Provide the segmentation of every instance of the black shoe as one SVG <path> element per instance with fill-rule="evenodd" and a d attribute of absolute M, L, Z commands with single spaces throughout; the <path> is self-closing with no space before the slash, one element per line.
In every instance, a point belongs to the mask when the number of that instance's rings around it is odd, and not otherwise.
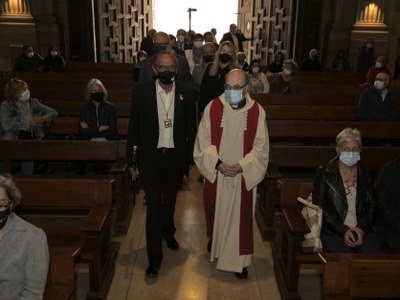
<path fill-rule="evenodd" d="M 207 251 L 210 252 L 211 252 L 212 246 L 212 239 L 209 239 L 207 246 Z"/>
<path fill-rule="evenodd" d="M 243 269 L 241 273 L 237 272 L 234 273 L 237 278 L 240 279 L 246 279 L 248 276 L 248 272 L 246 267 L 244 268 Z"/>
<path fill-rule="evenodd" d="M 149 266 L 146 270 L 145 273 L 146 277 L 158 277 L 158 270 L 159 266 L 155 264 L 149 264 Z"/>
<path fill-rule="evenodd" d="M 167 239 L 166 240 L 168 248 L 172 250 L 176 250 L 179 249 L 179 243 L 174 239 L 176 238 L 172 237 Z"/>

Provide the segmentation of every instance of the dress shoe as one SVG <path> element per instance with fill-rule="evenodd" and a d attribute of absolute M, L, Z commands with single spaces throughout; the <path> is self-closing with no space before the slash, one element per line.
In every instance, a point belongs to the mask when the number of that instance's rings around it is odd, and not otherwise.
<path fill-rule="evenodd" d="M 148 277 L 158 277 L 158 265 L 154 264 L 150 264 L 148 268 L 147 268 L 145 272 L 147 278 Z"/>
<path fill-rule="evenodd" d="M 235 272 L 235 276 L 239 279 L 246 279 L 248 276 L 248 272 L 246 267 L 244 268 L 243 269 L 241 273 L 237 272 Z"/>
<path fill-rule="evenodd" d="M 210 252 L 211 252 L 212 246 L 212 240 L 211 238 L 208 242 L 207 247 L 207 251 Z"/>
<path fill-rule="evenodd" d="M 179 249 L 179 243 L 174 239 L 176 238 L 172 237 L 167 239 L 166 240 L 168 248 L 172 250 L 176 250 Z"/>

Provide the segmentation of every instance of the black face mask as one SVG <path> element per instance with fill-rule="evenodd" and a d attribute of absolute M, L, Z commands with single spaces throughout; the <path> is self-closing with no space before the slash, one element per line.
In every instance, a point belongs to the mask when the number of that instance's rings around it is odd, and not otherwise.
<path fill-rule="evenodd" d="M 176 72 L 166 71 L 165 71 L 157 74 L 156 77 L 164 84 L 169 85 L 173 83 L 175 81 L 176 77 Z"/>
<path fill-rule="evenodd" d="M 7 221 L 8 218 L 11 212 L 10 207 L 9 207 L 3 211 L 0 212 L 0 230 L 6 225 Z"/>
<path fill-rule="evenodd" d="M 100 92 L 95 92 L 97 93 L 90 93 L 90 99 L 96 102 L 100 102 L 103 101 L 104 97 L 104 93 Z"/>
<path fill-rule="evenodd" d="M 232 60 L 232 56 L 228 54 L 224 53 L 225 54 L 219 54 L 219 58 L 222 63 L 227 63 L 231 61 Z"/>
<path fill-rule="evenodd" d="M 158 45 L 154 45 L 154 53 L 157 53 L 161 51 L 167 50 L 167 47 Z"/>
<path fill-rule="evenodd" d="M 213 61 L 214 60 L 214 56 L 210 55 L 205 55 L 207 56 L 203 56 L 203 60 L 205 63 L 209 63 Z"/>

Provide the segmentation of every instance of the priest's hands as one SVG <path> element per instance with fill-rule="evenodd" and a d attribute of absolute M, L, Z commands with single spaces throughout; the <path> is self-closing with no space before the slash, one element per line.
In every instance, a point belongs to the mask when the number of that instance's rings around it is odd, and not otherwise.
<path fill-rule="evenodd" d="M 223 162 L 218 166 L 218 170 L 225 176 L 229 177 L 233 177 L 239 174 L 243 171 L 241 167 L 238 163 L 236 164 L 228 164 Z"/>

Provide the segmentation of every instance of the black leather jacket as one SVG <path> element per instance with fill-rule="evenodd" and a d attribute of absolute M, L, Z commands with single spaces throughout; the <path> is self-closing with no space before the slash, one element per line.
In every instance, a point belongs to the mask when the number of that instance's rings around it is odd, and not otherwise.
<path fill-rule="evenodd" d="M 350 228 L 343 224 L 347 213 L 348 207 L 343 182 L 339 170 L 339 157 L 336 157 L 327 164 L 318 168 L 313 190 L 313 203 L 323 208 L 323 216 L 322 233 L 344 236 L 345 232 Z M 375 198 L 374 185 L 371 170 L 359 164 L 357 171 L 357 186 L 356 205 L 357 227 L 361 228 L 365 233 L 372 230 L 377 210 L 377 203 Z"/>

